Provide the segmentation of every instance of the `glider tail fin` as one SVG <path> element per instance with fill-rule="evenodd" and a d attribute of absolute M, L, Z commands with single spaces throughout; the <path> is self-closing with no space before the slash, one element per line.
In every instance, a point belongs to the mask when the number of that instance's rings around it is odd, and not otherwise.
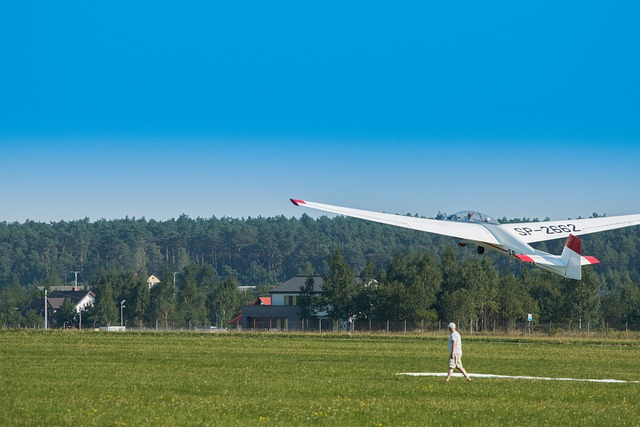
<path fill-rule="evenodd" d="M 584 264 L 596 264 L 600 262 L 596 258 L 587 256 L 588 257 L 582 257 L 582 242 L 580 238 L 572 234 L 571 234 L 568 239 L 560 258 L 565 269 L 564 273 L 565 277 L 577 280 L 581 280 L 581 266 Z"/>
<path fill-rule="evenodd" d="M 568 239 L 561 255 L 561 261 L 565 268 L 565 277 L 578 280 L 581 280 L 581 258 L 582 248 L 581 239 L 575 235 L 571 234 Z"/>

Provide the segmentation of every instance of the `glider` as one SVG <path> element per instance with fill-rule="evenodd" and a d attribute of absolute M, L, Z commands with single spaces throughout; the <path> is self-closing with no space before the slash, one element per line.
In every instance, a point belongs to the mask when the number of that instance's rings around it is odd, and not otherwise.
<path fill-rule="evenodd" d="M 332 213 L 415 230 L 453 237 L 461 247 L 471 242 L 477 246 L 477 253 L 482 254 L 487 248 L 515 258 L 521 261 L 570 279 L 581 280 L 581 266 L 600 263 L 597 259 L 591 256 L 582 256 L 581 235 L 638 225 L 640 224 L 640 214 L 559 221 L 550 221 L 501 224 L 489 216 L 476 211 L 464 211 L 447 216 L 445 220 L 428 219 L 362 210 L 319 203 L 297 199 L 290 199 L 294 205 L 310 208 Z M 530 243 L 552 240 L 562 238 L 567 238 L 562 254 L 558 256 L 530 247 Z"/>

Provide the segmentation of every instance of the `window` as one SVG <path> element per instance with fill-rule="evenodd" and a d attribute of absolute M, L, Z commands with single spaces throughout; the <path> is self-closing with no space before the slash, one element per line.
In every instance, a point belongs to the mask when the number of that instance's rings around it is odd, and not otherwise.
<path fill-rule="evenodd" d="M 284 298 L 284 305 L 297 305 L 297 295 L 286 295 Z"/>

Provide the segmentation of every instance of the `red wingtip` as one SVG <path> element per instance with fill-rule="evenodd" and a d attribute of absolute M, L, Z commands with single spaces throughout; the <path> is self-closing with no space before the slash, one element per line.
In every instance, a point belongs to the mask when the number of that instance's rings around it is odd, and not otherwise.
<path fill-rule="evenodd" d="M 583 257 L 590 263 L 592 264 L 596 264 L 600 263 L 600 261 L 594 257 L 592 256 L 587 256 Z"/>
<path fill-rule="evenodd" d="M 566 243 L 566 247 L 578 254 L 582 253 L 581 243 L 581 239 L 578 237 L 572 234 L 571 233 Z"/>
<path fill-rule="evenodd" d="M 292 203 L 296 206 L 301 206 L 299 205 L 303 204 L 301 205 L 306 204 L 303 200 L 295 199 L 290 199 Z"/>

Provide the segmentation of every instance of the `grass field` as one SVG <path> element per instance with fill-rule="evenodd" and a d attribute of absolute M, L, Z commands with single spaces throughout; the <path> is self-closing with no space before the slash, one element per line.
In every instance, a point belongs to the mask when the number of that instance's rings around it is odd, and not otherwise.
<path fill-rule="evenodd" d="M 401 426 L 408 425 L 640 425 L 640 384 L 629 383 L 617 384 L 477 378 L 470 384 L 457 377 L 447 384 L 439 377 L 411 377 L 395 375 L 400 372 L 445 372 L 448 336 L 410 336 L 246 334 L 59 332 L 0 331 L 0 425 L 279 425 Z M 609 378 L 640 381 L 640 341 L 632 340 L 531 339 L 463 337 L 464 365 L 470 373 L 582 378 Z"/>

